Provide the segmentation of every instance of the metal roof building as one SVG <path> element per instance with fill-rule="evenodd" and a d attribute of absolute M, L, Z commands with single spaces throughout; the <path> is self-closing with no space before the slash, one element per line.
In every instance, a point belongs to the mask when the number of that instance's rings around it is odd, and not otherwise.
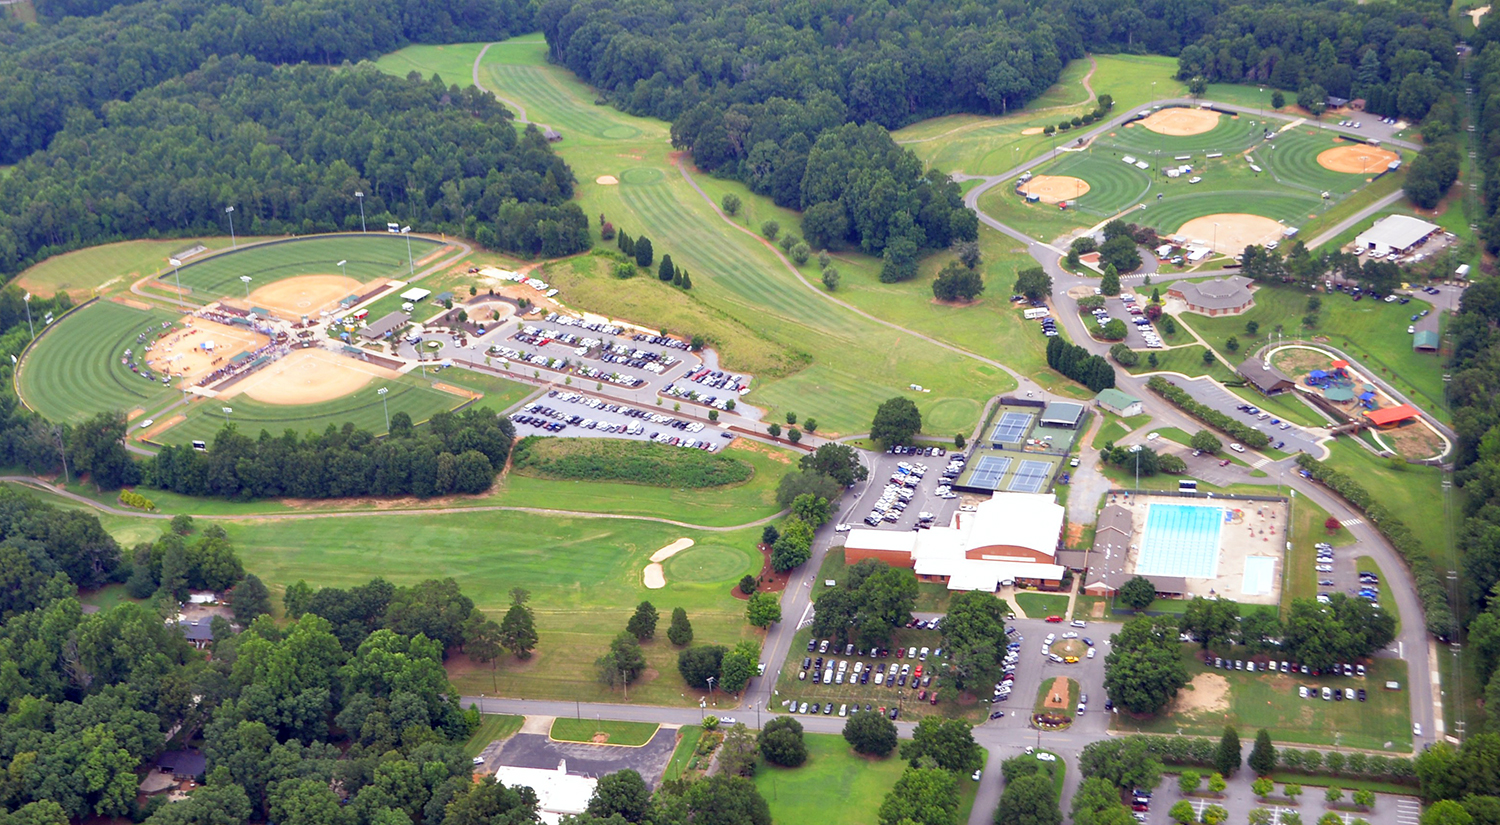
<path fill-rule="evenodd" d="M 1038 420 L 1041 426 L 1071 428 L 1076 428 L 1085 411 L 1085 407 L 1081 404 L 1070 402 L 1049 402 Z"/>
<path fill-rule="evenodd" d="M 388 334 L 406 324 L 411 319 L 407 313 L 396 311 L 384 316 L 359 331 L 360 336 L 368 340 L 377 340 L 383 338 Z"/>
<path fill-rule="evenodd" d="M 1404 215 L 1390 215 L 1378 221 L 1369 229 L 1359 234 L 1354 242 L 1358 248 L 1382 254 L 1392 252 L 1403 253 L 1413 248 L 1433 234 L 1442 231 L 1438 225 L 1413 217 Z"/>

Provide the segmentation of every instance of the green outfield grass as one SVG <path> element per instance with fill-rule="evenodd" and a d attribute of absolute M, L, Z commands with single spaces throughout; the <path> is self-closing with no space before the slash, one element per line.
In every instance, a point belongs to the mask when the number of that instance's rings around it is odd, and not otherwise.
<path fill-rule="evenodd" d="M 125 349 L 131 349 L 138 355 L 144 351 L 136 336 L 144 331 L 160 332 L 160 323 L 181 318 L 180 313 L 156 309 L 145 311 L 106 301 L 77 310 L 53 324 L 24 357 L 19 378 L 20 395 L 26 404 L 52 421 L 80 421 L 96 413 L 114 410 L 126 412 L 153 407 L 173 398 L 178 392 L 156 380 L 147 380 L 120 363 Z"/>
<path fill-rule="evenodd" d="M 574 719 L 561 717 L 554 720 L 548 735 L 554 740 L 570 742 L 594 742 L 596 736 L 603 734 L 608 744 L 626 746 L 640 746 L 650 741 L 660 727 L 659 723 L 636 722 L 612 720 Z"/>
<path fill-rule="evenodd" d="M 1233 117 L 1221 114 L 1216 125 L 1209 131 L 1194 135 L 1178 136 L 1165 135 L 1151 130 L 1136 122 L 1128 127 L 1123 125 L 1111 133 L 1104 134 L 1094 142 L 1096 147 L 1102 145 L 1131 152 L 1143 160 L 1151 160 L 1158 153 L 1163 164 L 1170 164 L 1174 156 L 1218 152 L 1230 153 L 1247 148 L 1260 138 L 1262 121 L 1247 116 Z"/>
<path fill-rule="evenodd" d="M 524 717 L 509 715 L 483 714 L 479 726 L 466 742 L 463 749 L 465 756 L 472 758 L 478 756 L 480 752 L 492 742 L 508 738 L 519 731 L 524 721 Z"/>
<path fill-rule="evenodd" d="M 25 270 L 17 279 L 17 283 L 27 290 L 42 296 L 50 296 L 60 291 L 68 291 L 75 299 L 86 298 L 95 289 L 108 293 L 127 290 L 132 281 L 168 268 L 168 258 L 173 254 L 201 244 L 211 252 L 230 247 L 230 237 L 212 237 L 128 241 L 92 247 L 52 257 Z"/>
<path fill-rule="evenodd" d="M 222 521 L 247 570 L 260 576 L 277 595 L 299 579 L 316 586 L 352 586 L 379 575 L 400 586 L 431 578 L 455 577 L 475 604 L 497 621 L 508 607 L 511 587 L 529 589 L 540 641 L 534 656 L 523 663 L 504 656 L 492 674 L 488 666 L 449 662 L 460 693 L 619 702 L 623 696 L 599 683 L 593 665 L 642 600 L 651 600 L 665 618 L 675 606 L 685 608 L 693 624 L 696 643 L 726 644 L 759 637 L 744 620 L 744 603 L 732 597 L 731 588 L 742 576 L 760 571 L 762 558 L 755 548 L 760 528 L 723 532 L 707 532 L 630 519 L 573 518 L 522 512 L 401 513 L 397 511 L 352 518 L 274 520 L 251 518 Z M 696 703 L 676 670 L 676 649 L 663 636 L 643 646 L 650 671 L 628 691 L 631 702 L 678 705 Z M 666 564 L 666 587 L 652 591 L 642 585 L 642 572 L 651 553 L 685 536 L 697 543 Z"/>
<path fill-rule="evenodd" d="M 1182 656 L 1191 678 L 1227 681 L 1227 710 L 1209 709 L 1167 713 L 1140 721 L 1123 714 L 1115 716 L 1114 725 L 1119 730 L 1153 733 L 1177 733 L 1207 736 L 1220 734 L 1227 723 L 1245 730 L 1268 729 L 1274 741 L 1287 744 L 1322 745 L 1383 750 L 1389 742 L 1396 751 L 1408 751 L 1411 745 L 1410 710 L 1405 692 L 1382 690 L 1384 680 L 1407 681 L 1407 664 L 1400 660 L 1374 659 L 1365 678 L 1324 678 L 1217 670 L 1199 661 L 1197 644 L 1183 645 Z M 1298 698 L 1297 686 L 1365 688 L 1368 701 L 1328 701 Z M 1206 686 L 1183 688 L 1186 693 L 1212 690 Z"/>
<path fill-rule="evenodd" d="M 407 237 L 373 232 L 367 235 L 344 235 L 328 237 L 315 237 L 280 243 L 257 245 L 188 262 L 176 273 L 160 278 L 161 282 L 173 286 L 165 294 L 175 293 L 178 274 L 188 298 L 205 303 L 224 297 L 244 297 L 246 285 L 239 280 L 243 276 L 252 277 L 249 287 L 251 291 L 283 279 L 309 274 L 344 275 L 364 283 L 381 277 L 400 278 L 409 274 Z M 440 243 L 414 236 L 410 239 L 412 255 L 418 259 L 436 250 Z M 341 260 L 348 261 L 342 269 L 336 263 Z"/>
<path fill-rule="evenodd" d="M 1304 126 L 1279 135 L 1273 142 L 1274 150 L 1268 145 L 1256 151 L 1256 156 L 1261 165 L 1271 171 L 1282 184 L 1326 191 L 1334 195 L 1344 195 L 1365 185 L 1367 180 L 1385 171 L 1385 164 L 1372 164 L 1364 174 L 1341 173 L 1323 167 L 1317 160 L 1318 155 L 1327 150 L 1342 147 L 1357 147 L 1362 144 L 1336 139 L 1330 132 Z"/>
<path fill-rule="evenodd" d="M 1044 174 L 1075 177 L 1083 180 L 1090 186 L 1089 191 L 1076 201 L 1078 207 L 1105 216 L 1113 215 L 1144 199 L 1153 184 L 1149 174 L 1130 164 L 1124 163 L 1115 157 L 1087 152 L 1066 154 L 1058 161 L 1047 168 Z"/>
<path fill-rule="evenodd" d="M 186 420 L 156 434 L 152 440 L 162 443 L 184 444 L 194 440 L 210 440 L 228 423 L 253 438 L 263 430 L 279 436 L 286 428 L 302 432 L 321 432 L 330 425 L 338 427 L 349 421 L 362 429 L 378 434 L 386 433 L 386 408 L 392 414 L 405 411 L 414 423 L 426 422 L 435 413 L 455 409 L 467 399 L 432 387 L 438 377 L 422 379 L 420 371 L 392 379 L 377 379 L 351 394 L 322 403 L 299 405 L 271 404 L 240 395 L 223 402 L 213 399 L 194 401 L 189 406 Z M 380 388 L 390 388 L 383 400 L 375 391 Z M 227 405 L 234 411 L 226 417 L 221 411 Z M 273 364 L 261 369 L 275 369 Z"/>

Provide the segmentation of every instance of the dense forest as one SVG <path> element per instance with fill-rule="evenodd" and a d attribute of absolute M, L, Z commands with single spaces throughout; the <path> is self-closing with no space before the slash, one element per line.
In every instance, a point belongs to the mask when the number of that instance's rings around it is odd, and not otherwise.
<path fill-rule="evenodd" d="M 45 147 L 81 108 L 101 117 L 107 105 L 193 71 L 212 56 L 241 55 L 272 63 L 316 62 L 330 64 L 374 58 L 412 43 L 439 43 L 501 39 L 532 30 L 534 24 L 528 4 L 511 0 L 411 0 L 374 4 L 345 0 L 165 0 L 118 6 L 108 0 L 38 0 L 38 14 L 45 19 L 79 16 L 30 27 L 0 15 L 0 75 L 9 81 L 0 88 L 0 164 L 11 164 Z"/>
<path fill-rule="evenodd" d="M 185 445 L 165 448 L 142 465 L 147 485 L 187 495 L 247 499 L 285 496 L 308 498 L 411 495 L 425 497 L 454 493 L 473 494 L 485 491 L 508 459 L 515 434 L 512 422 L 487 408 L 469 408 L 460 413 L 436 413 L 422 430 L 415 429 L 407 413 L 399 412 L 391 417 L 390 435 L 382 439 L 346 423 L 341 429 L 330 425 L 324 433 L 302 436 L 290 430 L 277 437 L 263 430 L 256 439 L 239 432 L 231 425 L 224 427 L 203 453 Z"/>
<path fill-rule="evenodd" d="M 1475 147 L 1478 151 L 1477 163 L 1483 174 L 1482 186 L 1484 218 L 1481 224 L 1481 232 L 1487 251 L 1494 253 L 1500 252 L 1500 26 L 1486 25 L 1480 29 L 1475 46 L 1477 54 L 1469 63 L 1472 82 L 1478 94 L 1479 113 L 1476 128 L 1480 137 Z"/>

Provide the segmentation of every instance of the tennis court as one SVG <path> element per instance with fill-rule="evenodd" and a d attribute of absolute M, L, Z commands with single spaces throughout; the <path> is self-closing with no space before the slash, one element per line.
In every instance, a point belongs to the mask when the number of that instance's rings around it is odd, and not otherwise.
<path fill-rule="evenodd" d="M 1024 460 L 1019 463 L 1018 468 L 1007 489 L 1014 492 L 1035 493 L 1042 491 L 1053 466 L 1047 462 Z"/>
<path fill-rule="evenodd" d="M 991 440 L 1000 443 L 1020 443 L 1030 426 L 1034 416 L 1026 413 L 1010 412 L 1004 412 L 993 430 Z"/>
<path fill-rule="evenodd" d="M 1135 569 L 1137 575 L 1156 575 L 1206 579 L 1217 577 L 1221 532 L 1224 519 L 1224 511 L 1221 507 L 1152 503 L 1148 507 L 1140 553 Z"/>
<path fill-rule="evenodd" d="M 993 490 L 998 489 L 1000 481 L 1012 463 L 1012 459 L 1006 457 L 987 455 L 981 457 L 975 466 L 967 486 Z"/>

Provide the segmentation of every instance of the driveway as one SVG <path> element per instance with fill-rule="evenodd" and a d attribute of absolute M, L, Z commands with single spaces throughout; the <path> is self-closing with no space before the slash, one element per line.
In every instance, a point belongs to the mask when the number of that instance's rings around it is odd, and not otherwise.
<path fill-rule="evenodd" d="M 500 743 L 493 743 L 482 753 L 486 766 L 491 769 L 500 765 L 555 770 L 565 759 L 569 774 L 582 774 L 597 778 L 613 772 L 629 769 L 637 771 L 652 789 L 659 785 L 676 744 L 679 728 L 662 726 L 645 746 L 633 747 L 553 741 L 546 734 L 518 733 Z"/>

